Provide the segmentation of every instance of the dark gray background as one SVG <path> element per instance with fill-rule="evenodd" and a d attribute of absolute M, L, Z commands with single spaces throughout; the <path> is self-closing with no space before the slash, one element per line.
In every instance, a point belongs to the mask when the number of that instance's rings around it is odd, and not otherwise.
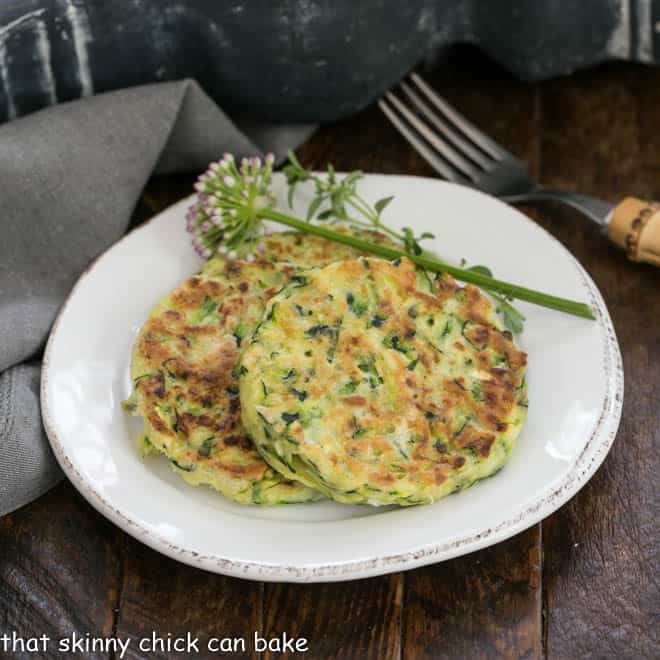
<path fill-rule="evenodd" d="M 157 81 L 194 77 L 211 97 L 231 114 L 280 121 L 329 121 L 344 117 L 366 106 L 423 58 L 437 58 L 449 44 L 474 43 L 521 79 L 538 79 L 562 75 L 608 59 L 626 59 L 652 63 L 660 58 L 660 0 L 161 0 L 2 0 L 0 10 L 0 122 L 53 103 L 103 91 Z"/>

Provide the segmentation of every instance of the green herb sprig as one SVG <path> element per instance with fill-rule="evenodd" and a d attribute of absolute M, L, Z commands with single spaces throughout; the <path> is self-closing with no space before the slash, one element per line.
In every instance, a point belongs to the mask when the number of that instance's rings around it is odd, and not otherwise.
<path fill-rule="evenodd" d="M 293 208 L 293 200 L 296 188 L 299 183 L 312 181 L 315 187 L 315 194 L 308 208 L 306 215 L 306 222 L 331 220 L 339 221 L 356 228 L 380 231 L 403 245 L 408 253 L 420 255 L 424 252 L 419 242 L 425 239 L 434 238 L 433 234 L 426 232 L 416 236 L 410 227 L 404 227 L 400 233 L 382 223 L 382 214 L 394 197 L 390 196 L 377 200 L 372 207 L 358 192 L 357 183 L 365 177 L 361 171 L 354 171 L 342 178 L 338 178 L 332 165 L 328 164 L 326 177 L 321 177 L 301 166 L 293 151 L 288 151 L 289 162 L 283 169 L 288 185 L 288 207 Z"/>
<path fill-rule="evenodd" d="M 249 260 L 265 248 L 259 237 L 271 231 L 263 226 L 263 220 L 269 220 L 309 234 L 347 245 L 364 252 L 392 260 L 404 256 L 428 271 L 448 274 L 463 282 L 474 284 L 488 291 L 495 299 L 507 325 L 513 332 L 522 329 L 523 315 L 510 304 L 511 300 L 518 299 L 587 319 L 595 319 L 593 311 L 588 304 L 559 297 L 493 278 L 489 269 L 483 266 L 468 268 L 453 266 L 422 249 L 419 242 L 432 236 L 427 233 L 416 236 L 411 228 L 404 228 L 400 234 L 383 224 L 382 214 L 392 198 L 383 198 L 372 207 L 357 193 L 357 183 L 362 176 L 358 171 L 339 179 L 331 167 L 326 178 L 322 178 L 304 169 L 293 155 L 284 171 L 289 183 L 289 199 L 292 203 L 297 184 L 306 181 L 314 181 L 316 193 L 304 220 L 275 209 L 275 199 L 271 190 L 273 156 L 267 156 L 263 164 L 259 158 L 243 159 L 239 167 L 231 154 L 225 154 L 221 160 L 212 164 L 196 183 L 197 199 L 187 213 L 187 229 L 192 234 L 194 247 L 200 256 L 207 258 L 217 253 L 225 254 L 230 258 L 242 257 Z M 322 224 L 315 224 L 314 220 L 321 221 L 334 218 L 352 226 L 381 231 L 402 244 L 401 248 L 389 247 L 334 230 Z"/>

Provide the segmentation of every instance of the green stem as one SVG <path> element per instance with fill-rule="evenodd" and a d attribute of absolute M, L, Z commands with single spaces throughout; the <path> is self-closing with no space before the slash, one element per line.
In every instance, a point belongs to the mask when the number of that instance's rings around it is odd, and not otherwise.
<path fill-rule="evenodd" d="M 437 259 L 422 255 L 418 256 L 409 254 L 401 250 L 372 243 L 363 239 L 337 232 L 322 226 L 314 225 L 267 207 L 259 212 L 260 217 L 286 225 L 305 233 L 312 234 L 336 242 L 351 246 L 359 250 L 392 260 L 404 256 L 416 264 L 432 272 L 446 272 L 461 281 L 471 283 L 486 289 L 491 289 L 508 296 L 584 318 L 596 319 L 590 305 L 540 292 L 510 283 L 492 278 L 476 272 L 449 265 Z"/>
<path fill-rule="evenodd" d="M 371 230 L 377 230 L 387 234 L 396 240 L 403 241 L 404 237 L 388 227 L 384 226 L 380 221 L 379 216 L 372 216 L 366 209 L 366 211 L 355 204 L 355 200 L 348 199 L 347 203 L 355 208 L 359 212 L 366 216 L 369 220 Z M 348 217 L 348 221 L 354 224 L 358 224 L 360 222 Z M 355 197 L 359 197 L 356 194 Z"/>
<path fill-rule="evenodd" d="M 379 224 L 379 215 L 370 209 L 372 208 L 367 201 L 356 191 L 353 196 L 355 200 L 356 200 L 364 207 L 363 213 L 369 217 L 376 220 L 374 221 Z"/>

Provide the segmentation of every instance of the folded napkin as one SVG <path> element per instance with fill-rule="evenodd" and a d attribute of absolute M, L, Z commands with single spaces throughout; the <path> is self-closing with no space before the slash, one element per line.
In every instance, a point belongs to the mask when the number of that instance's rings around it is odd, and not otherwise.
<path fill-rule="evenodd" d="M 28 503 L 56 483 L 62 476 L 50 450 L 41 423 L 39 403 L 40 354 L 59 307 L 86 264 L 123 234 L 144 186 L 151 175 L 201 170 L 227 150 L 239 157 L 273 151 L 281 161 L 287 148 L 297 145 L 311 133 L 313 126 L 275 126 L 233 122 L 218 108 L 194 81 L 187 80 L 125 89 L 53 107 L 0 126 L 0 216 L 3 226 L 0 244 L 0 516 Z"/>

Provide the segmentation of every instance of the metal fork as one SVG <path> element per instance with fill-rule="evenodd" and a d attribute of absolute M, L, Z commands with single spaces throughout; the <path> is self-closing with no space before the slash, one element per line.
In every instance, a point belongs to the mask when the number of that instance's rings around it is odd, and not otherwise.
<path fill-rule="evenodd" d="M 398 85 L 398 93 L 388 92 L 378 102 L 379 107 L 391 122 L 416 151 L 446 180 L 481 190 L 511 203 L 531 201 L 549 201 L 562 203 L 576 209 L 598 224 L 604 234 L 625 250 L 633 261 L 644 261 L 660 266 L 660 205 L 629 197 L 617 205 L 589 196 L 540 186 L 530 175 L 522 162 L 478 129 L 435 92 L 418 74 L 412 73 Z"/>

